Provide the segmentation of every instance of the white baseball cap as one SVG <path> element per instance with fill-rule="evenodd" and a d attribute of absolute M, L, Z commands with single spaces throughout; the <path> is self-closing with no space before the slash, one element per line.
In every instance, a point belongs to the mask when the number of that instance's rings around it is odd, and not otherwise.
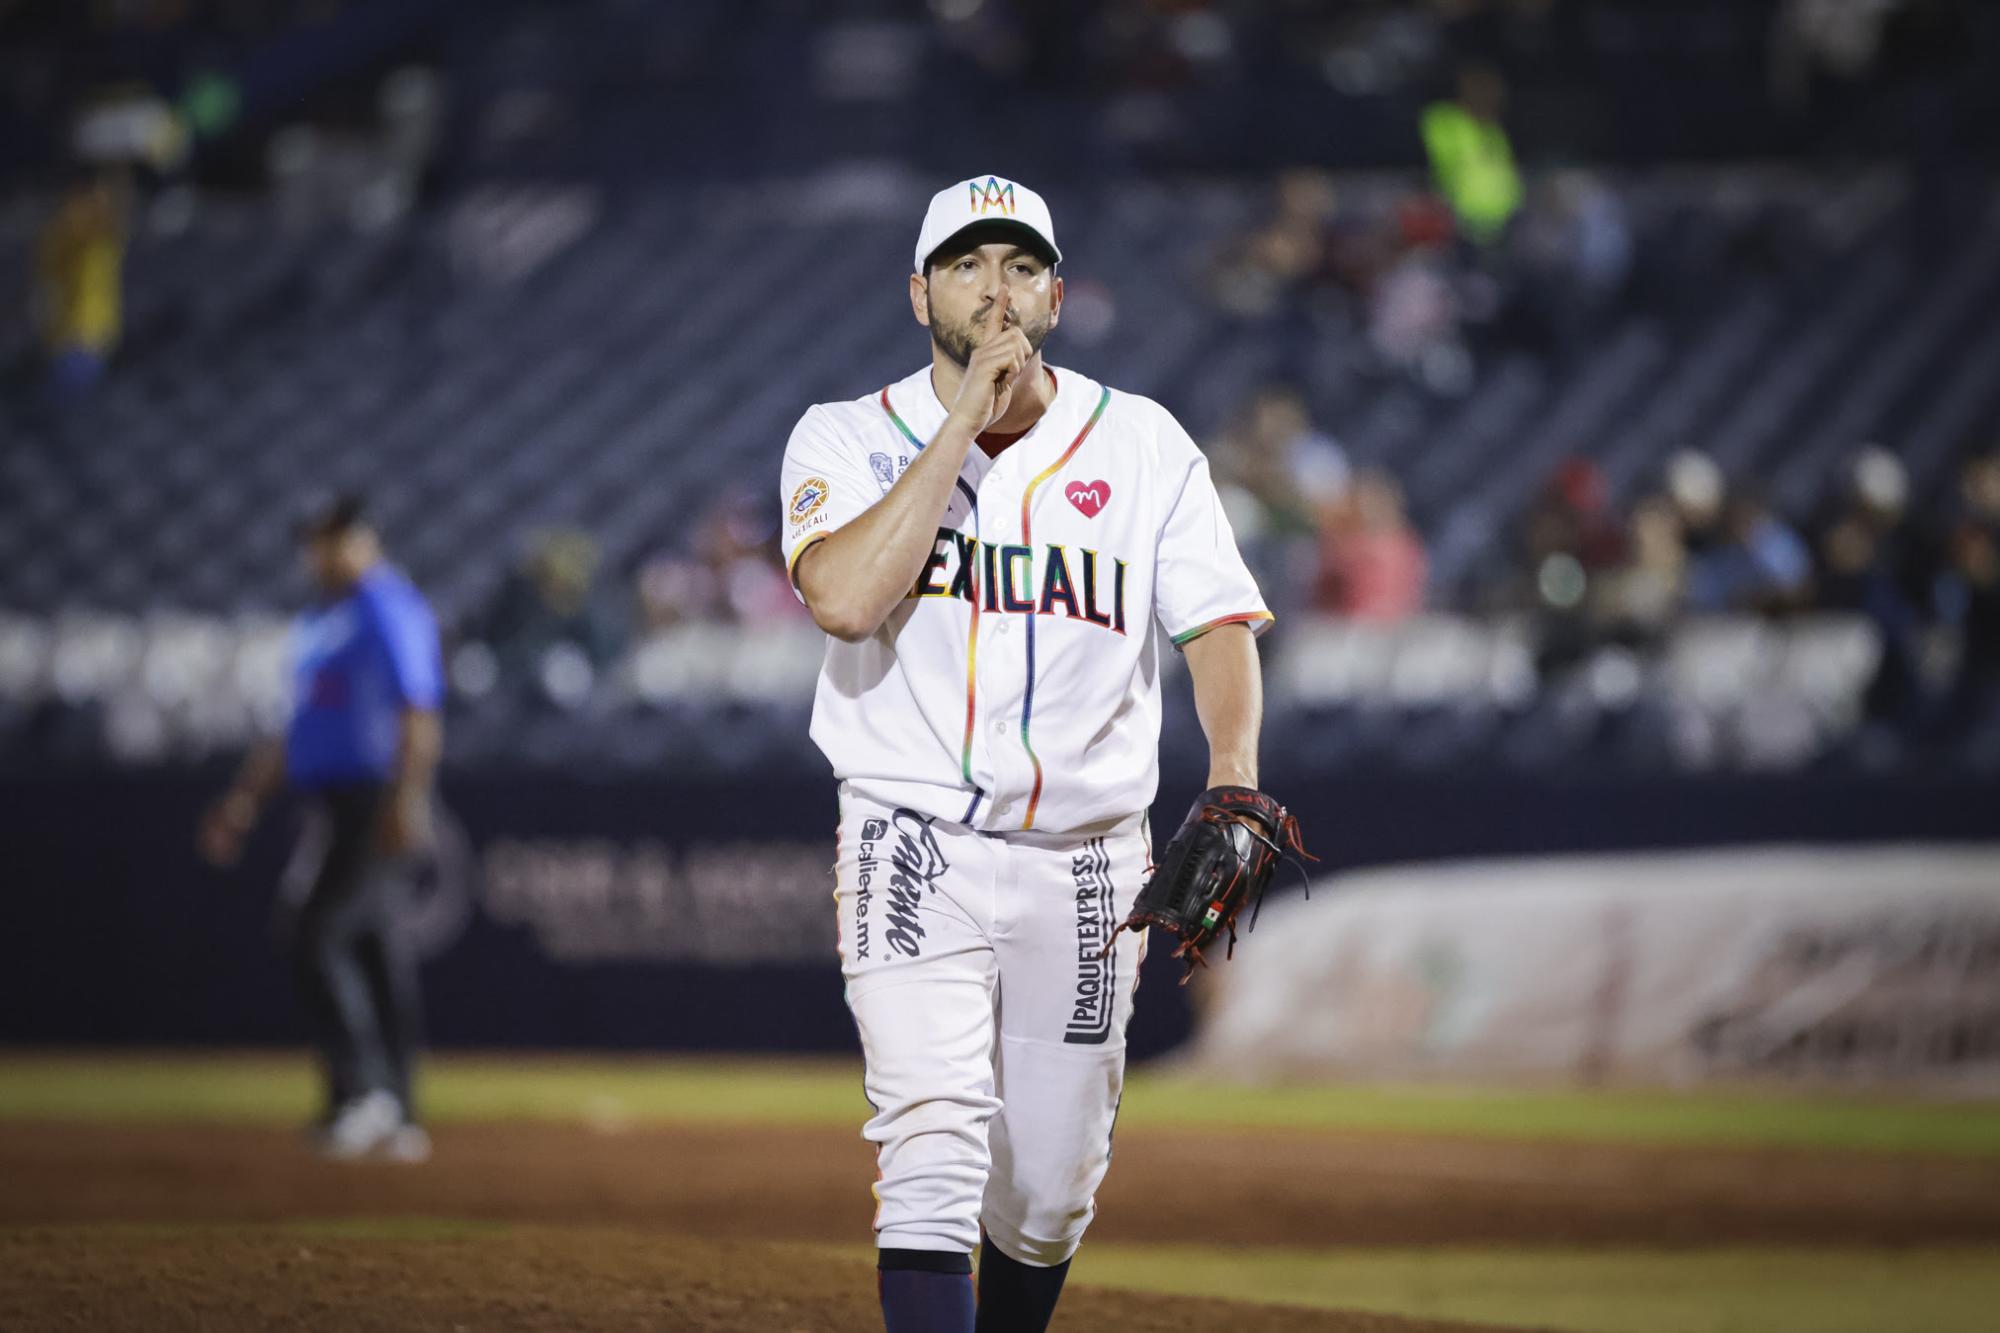
<path fill-rule="evenodd" d="M 975 225 L 1005 225 L 1019 228 L 1033 236 L 1057 263 L 1061 260 L 1049 209 L 1040 195 L 1017 182 L 991 175 L 966 179 L 935 194 L 930 202 L 916 245 L 912 268 L 919 274 L 924 273 L 926 260 L 958 233 Z"/>

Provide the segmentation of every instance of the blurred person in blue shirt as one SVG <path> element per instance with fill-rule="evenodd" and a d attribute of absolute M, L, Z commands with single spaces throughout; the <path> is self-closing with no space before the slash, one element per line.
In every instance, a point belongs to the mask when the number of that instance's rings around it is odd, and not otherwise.
<path fill-rule="evenodd" d="M 1802 608 L 1811 596 L 1813 567 L 1810 548 L 1801 536 L 1753 495 L 1740 494 L 1728 500 L 1721 531 L 1723 540 L 1694 556 L 1688 575 L 1687 599 L 1690 609 L 1700 612 L 1741 611 L 1774 614 Z"/>
<path fill-rule="evenodd" d="M 411 1087 L 420 1013 L 415 954 L 398 921 L 398 907 L 408 892 L 413 859 L 429 845 L 431 788 L 441 744 L 442 666 L 437 624 L 423 595 L 387 561 L 357 497 L 336 499 L 308 516 L 299 533 L 319 596 L 294 626 L 295 692 L 285 733 L 254 746 L 229 791 L 208 810 L 200 830 L 201 851 L 217 866 L 235 863 L 264 806 L 286 784 L 307 797 L 310 817 L 295 863 L 309 867 L 287 931 L 299 992 L 323 1060 L 327 1101 L 319 1130 L 321 1149 L 336 1159 L 377 1155 L 417 1161 L 428 1155 L 428 1141 L 416 1118 Z"/>

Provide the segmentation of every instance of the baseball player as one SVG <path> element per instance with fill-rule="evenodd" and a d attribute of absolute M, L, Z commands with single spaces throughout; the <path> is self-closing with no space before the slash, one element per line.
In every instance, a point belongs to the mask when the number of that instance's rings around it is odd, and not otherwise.
<path fill-rule="evenodd" d="M 1211 754 L 1206 828 L 1251 828 L 1216 804 L 1230 798 L 1283 814 L 1255 789 L 1261 690 L 1254 636 L 1273 620 L 1236 548 L 1201 452 L 1162 406 L 1043 362 L 1042 347 L 1062 315 L 1061 253 L 1047 205 L 1022 183 L 986 175 L 939 191 L 923 219 L 907 287 L 915 319 L 930 331 L 930 364 L 874 394 L 808 408 L 786 446 L 781 489 L 789 569 L 795 588 L 829 639 L 811 729 L 841 784 L 835 895 L 846 996 L 861 1037 L 880 1177 L 875 1189 L 881 1304 L 890 1333 L 1042 1330 L 1049 1321 L 1108 1163 L 1144 930 L 1119 934 L 1120 923 L 1172 925 L 1171 913 L 1134 906 L 1150 864 L 1145 812 L 1157 789 L 1162 634 L 1186 657 Z"/>
<path fill-rule="evenodd" d="M 296 983 L 323 1059 L 327 1105 L 317 1134 L 323 1153 L 339 1160 L 377 1154 L 412 1162 L 428 1157 L 429 1141 L 414 1115 L 412 1076 L 418 1037 L 419 997 L 413 952 L 396 924 L 396 895 L 406 891 L 410 858 L 428 842 L 432 777 L 441 747 L 442 666 L 437 625 L 422 593 L 386 561 L 357 497 L 341 497 L 307 517 L 300 534 L 321 598 L 294 627 L 295 697 L 286 734 L 253 747 L 232 787 L 206 813 L 199 834 L 200 850 L 214 865 L 234 864 L 264 805 L 286 782 L 308 796 L 310 817 L 299 854 L 303 900 L 289 905 L 289 940 Z"/>

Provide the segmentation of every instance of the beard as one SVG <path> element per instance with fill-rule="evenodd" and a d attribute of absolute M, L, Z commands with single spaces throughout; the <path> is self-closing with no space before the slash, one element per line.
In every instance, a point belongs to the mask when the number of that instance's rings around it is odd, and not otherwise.
<path fill-rule="evenodd" d="M 927 293 L 927 307 L 932 343 L 962 369 L 969 366 L 970 357 L 988 335 L 984 315 L 976 315 L 954 325 L 940 319 Z M 1036 321 L 1023 323 L 1018 326 L 1027 338 L 1032 352 L 1038 353 L 1053 327 L 1052 315 L 1045 313 Z"/>

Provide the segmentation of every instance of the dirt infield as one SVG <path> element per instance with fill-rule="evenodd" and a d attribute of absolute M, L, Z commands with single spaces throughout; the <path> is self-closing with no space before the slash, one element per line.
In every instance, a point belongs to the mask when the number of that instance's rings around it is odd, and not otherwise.
<path fill-rule="evenodd" d="M 866 1264 L 797 1243 L 868 1243 L 870 1149 L 846 1129 L 649 1127 L 610 1132 L 565 1124 L 471 1123 L 443 1127 L 434 1161 L 421 1168 L 320 1163 L 292 1133 L 270 1128 L 9 1125 L 0 1149 L 0 1328 L 471 1328 L 864 1329 L 877 1326 Z M 1762 1150 L 1652 1149 L 1284 1132 L 1237 1135 L 1151 1130 L 1121 1134 L 1093 1239 L 1130 1242 L 1215 1241 L 1254 1245 L 1861 1243 L 1890 1245 L 2000 1239 L 2000 1161 Z M 1134 1296 L 1088 1289 L 1087 1248 L 1059 1327 L 1076 1330 L 1321 1329 L 1408 1333 L 1448 1327 L 1384 1317 Z"/>
<path fill-rule="evenodd" d="M 715 1241 L 602 1228 L 509 1227 L 455 1235 L 373 1238 L 282 1229 L 68 1234 L 56 1230 L 0 1234 L 0 1326 L 8 1329 L 211 1331 L 298 1329 L 459 1331 L 463 1330 L 636 1329 L 778 1333 L 881 1328 L 866 1259 L 840 1259 L 796 1247 Z M 1080 1285 L 1066 1294 L 1058 1329 L 1158 1333 L 1225 1328 L 1242 1333 L 1480 1333 L 1479 1326 L 1099 1290 Z"/>

